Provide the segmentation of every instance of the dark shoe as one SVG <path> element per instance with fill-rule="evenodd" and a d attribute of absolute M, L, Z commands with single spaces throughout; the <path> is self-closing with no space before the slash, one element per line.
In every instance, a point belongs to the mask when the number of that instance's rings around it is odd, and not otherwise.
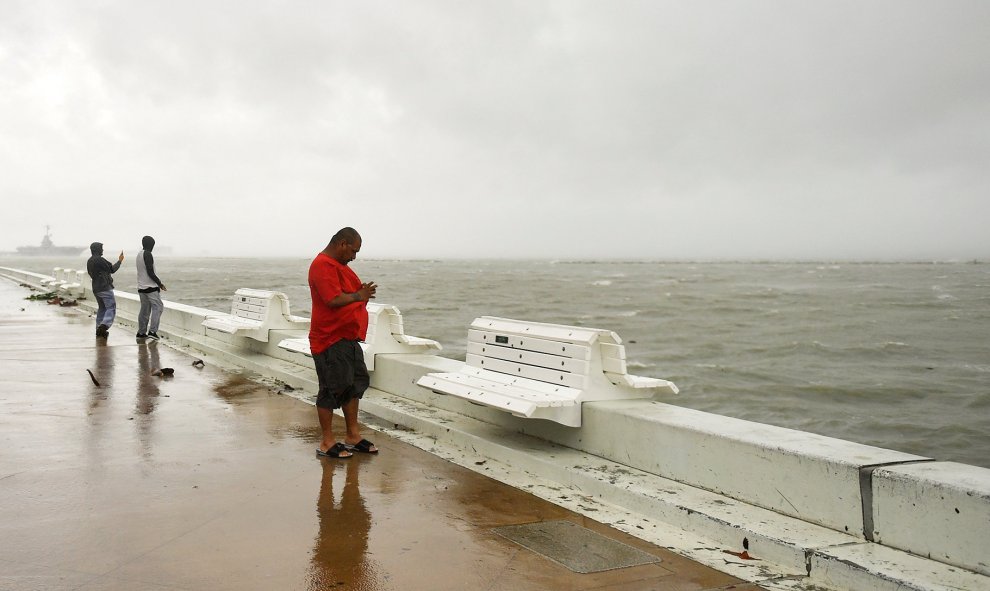
<path fill-rule="evenodd" d="M 371 454 L 377 454 L 379 450 L 374 444 L 366 439 L 363 439 L 356 444 L 344 444 L 348 451 Z"/>
<path fill-rule="evenodd" d="M 316 450 L 316 455 L 319 457 L 326 457 L 340 459 L 348 459 L 352 457 L 352 454 L 343 443 L 338 442 L 328 449 L 329 450 L 324 451 L 318 448 Z"/>
<path fill-rule="evenodd" d="M 153 332 L 149 332 L 146 337 L 152 339 L 156 340 L 160 340 L 161 338 L 157 333 Z"/>
<path fill-rule="evenodd" d="M 137 333 L 136 338 L 139 339 L 146 339 L 148 335 L 144 333 Z"/>
<path fill-rule="evenodd" d="M 104 324 L 102 324 L 97 327 L 96 332 L 96 337 L 104 337 L 108 336 L 109 326 Z"/>

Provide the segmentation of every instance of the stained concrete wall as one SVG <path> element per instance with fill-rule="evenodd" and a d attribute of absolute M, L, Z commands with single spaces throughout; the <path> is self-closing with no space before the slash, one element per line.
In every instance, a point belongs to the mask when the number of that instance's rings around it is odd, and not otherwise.
<path fill-rule="evenodd" d="M 846 533 L 862 535 L 864 531 L 863 498 L 859 473 L 866 466 L 923 460 L 927 458 L 804 432 L 731 418 L 656 402 L 627 402 L 586 405 L 584 419 L 589 428 L 582 434 L 568 434 L 559 441 L 569 446 L 580 439 L 584 450 L 597 454 L 608 454 L 638 468 Z"/>
<path fill-rule="evenodd" d="M 202 322 L 209 317 L 223 316 L 223 313 L 169 301 L 163 300 L 165 309 L 161 318 L 161 326 L 165 329 L 177 329 L 197 335 L 207 335 L 207 329 L 202 326 Z M 117 313 L 130 320 L 136 321 L 140 310 L 140 299 L 138 294 L 118 290 L 114 290 L 115 299 L 117 304 Z"/>
<path fill-rule="evenodd" d="M 414 385 L 419 376 L 434 370 L 418 360 L 397 357 L 379 361 L 382 365 L 373 385 L 378 389 L 481 419 L 655 474 L 853 535 L 864 537 L 864 498 L 860 473 L 865 467 L 904 462 L 924 461 L 928 458 L 794 430 L 736 419 L 648 400 L 615 401 L 583 403 L 582 428 L 570 428 L 552 422 L 518 418 L 499 411 L 471 405 L 455 397 L 438 395 Z"/>
<path fill-rule="evenodd" d="M 872 473 L 873 538 L 876 542 L 940 561 L 990 575 L 990 470 L 952 462 L 933 462 L 919 464 L 881 468 Z"/>

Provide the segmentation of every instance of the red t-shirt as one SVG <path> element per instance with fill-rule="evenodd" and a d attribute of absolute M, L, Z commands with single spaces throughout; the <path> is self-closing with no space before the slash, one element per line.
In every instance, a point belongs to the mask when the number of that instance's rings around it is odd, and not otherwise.
<path fill-rule="evenodd" d="M 328 255 L 320 252 L 311 264 L 308 276 L 312 302 L 311 325 L 309 336 L 311 353 L 315 355 L 325 350 L 338 341 L 345 339 L 364 341 L 368 325 L 367 301 L 350 303 L 336 308 L 328 306 L 329 302 L 342 293 L 353 293 L 359 291 L 362 285 L 357 275 L 347 266 L 340 263 Z"/>

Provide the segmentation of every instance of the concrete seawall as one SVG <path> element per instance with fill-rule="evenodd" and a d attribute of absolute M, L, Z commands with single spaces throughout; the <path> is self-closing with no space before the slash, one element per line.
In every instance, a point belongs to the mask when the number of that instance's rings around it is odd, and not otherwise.
<path fill-rule="evenodd" d="M 668 547 L 768 588 L 808 588 L 813 585 L 842 589 L 990 589 L 990 568 L 985 547 L 990 541 L 990 470 L 697 411 L 650 399 L 583 403 L 583 427 L 572 428 L 541 420 L 524 419 L 418 387 L 415 380 L 430 372 L 455 371 L 462 363 L 436 355 L 378 355 L 370 392 L 361 408 L 378 419 L 380 427 L 463 465 L 491 460 L 509 468 L 494 476 L 561 503 L 557 484 L 598 503 L 594 510 L 622 516 L 627 531 Z M 308 358 L 276 347 L 281 338 L 305 336 L 301 331 L 273 331 L 267 343 L 206 330 L 202 320 L 221 313 L 167 301 L 161 329 L 173 345 L 192 348 L 212 358 L 292 385 L 295 396 L 308 401 L 315 393 L 315 376 Z M 137 294 L 117 291 L 118 323 L 132 326 L 139 308 Z M 44 290 L 48 277 L 0 267 L 0 276 Z M 96 307 L 84 290 L 74 292 L 83 311 Z M 736 557 L 745 549 L 760 565 Z"/>

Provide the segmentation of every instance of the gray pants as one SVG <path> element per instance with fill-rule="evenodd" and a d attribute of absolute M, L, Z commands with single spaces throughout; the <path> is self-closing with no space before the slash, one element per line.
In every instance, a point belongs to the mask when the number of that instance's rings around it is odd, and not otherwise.
<path fill-rule="evenodd" d="M 159 326 L 160 318 L 164 307 L 160 296 L 160 292 L 143 293 L 139 292 L 140 302 L 140 309 L 138 319 L 138 332 L 144 334 L 153 333 L 157 333 Z"/>
<path fill-rule="evenodd" d="M 96 326 L 105 325 L 109 327 L 114 324 L 116 306 L 114 293 L 112 289 L 94 293 L 98 306 L 98 310 L 96 316 Z"/>

